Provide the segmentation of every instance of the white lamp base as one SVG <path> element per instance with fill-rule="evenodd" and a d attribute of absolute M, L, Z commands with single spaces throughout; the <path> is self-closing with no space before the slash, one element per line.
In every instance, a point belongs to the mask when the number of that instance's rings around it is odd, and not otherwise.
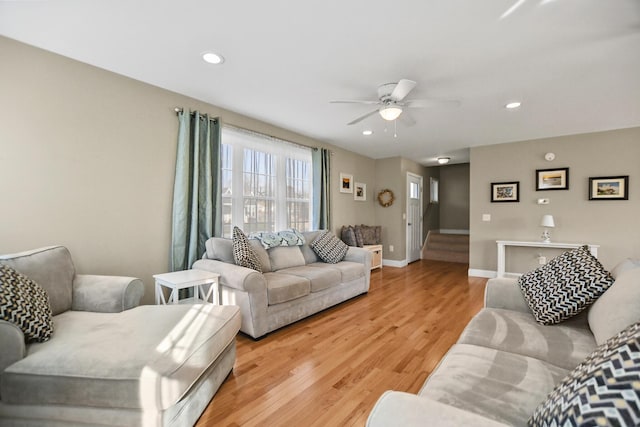
<path fill-rule="evenodd" d="M 547 229 L 546 228 L 543 232 L 542 236 L 541 236 L 543 244 L 544 243 L 550 243 L 551 241 L 551 235 L 549 230 Z"/>

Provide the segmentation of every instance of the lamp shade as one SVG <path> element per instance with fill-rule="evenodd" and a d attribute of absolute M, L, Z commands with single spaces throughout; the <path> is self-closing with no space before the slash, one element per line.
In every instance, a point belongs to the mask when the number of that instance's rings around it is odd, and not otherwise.
<path fill-rule="evenodd" d="M 389 106 L 384 106 L 379 109 L 379 113 L 383 119 L 388 121 L 392 121 L 398 118 L 402 112 L 402 108 L 400 106 L 394 105 L 387 105 Z"/>
<path fill-rule="evenodd" d="M 550 228 L 555 227 L 554 219 L 552 215 L 543 215 L 541 223 L 541 226 Z"/>

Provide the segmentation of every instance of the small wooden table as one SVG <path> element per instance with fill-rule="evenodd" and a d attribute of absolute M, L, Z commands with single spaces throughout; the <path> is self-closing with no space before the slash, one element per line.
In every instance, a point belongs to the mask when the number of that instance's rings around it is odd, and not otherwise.
<path fill-rule="evenodd" d="M 363 248 L 369 250 L 372 254 L 371 270 L 378 268 L 382 268 L 383 252 L 383 245 L 364 245 Z"/>
<path fill-rule="evenodd" d="M 497 240 L 497 277 L 504 277 L 506 265 L 505 256 L 505 248 L 508 246 L 547 248 L 574 249 L 586 245 L 583 243 L 561 243 L 551 242 L 547 243 L 539 241 L 513 241 Z M 589 248 L 592 255 L 597 258 L 599 245 L 590 244 L 586 244 Z"/>
<path fill-rule="evenodd" d="M 156 304 L 198 303 L 209 302 L 217 305 L 219 302 L 219 274 L 201 270 L 185 270 L 173 272 L 153 275 L 155 282 L 155 296 Z M 180 300 L 179 293 L 179 289 L 193 288 L 193 297 L 187 298 Z M 171 292 L 168 299 L 165 299 L 164 293 L 162 287 L 170 288 Z M 206 285 L 210 285 L 208 290 L 204 290 Z"/>

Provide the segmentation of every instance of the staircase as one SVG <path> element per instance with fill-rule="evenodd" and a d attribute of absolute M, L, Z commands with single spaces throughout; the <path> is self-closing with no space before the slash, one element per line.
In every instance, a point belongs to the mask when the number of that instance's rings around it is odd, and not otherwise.
<path fill-rule="evenodd" d="M 429 231 L 421 252 L 421 258 L 431 260 L 464 263 L 469 263 L 469 236 L 464 234 L 449 234 L 433 231 Z"/>

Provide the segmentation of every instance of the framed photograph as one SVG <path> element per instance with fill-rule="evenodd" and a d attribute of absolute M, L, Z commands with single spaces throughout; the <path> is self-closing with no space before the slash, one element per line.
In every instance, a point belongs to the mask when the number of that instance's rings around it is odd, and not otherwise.
<path fill-rule="evenodd" d="M 628 200 L 628 184 L 629 176 L 617 176 L 613 177 L 589 177 L 589 200 Z"/>
<path fill-rule="evenodd" d="M 359 201 L 366 201 L 366 184 L 362 183 L 355 182 L 354 185 L 354 200 Z"/>
<path fill-rule="evenodd" d="M 353 175 L 344 173 L 340 173 L 340 192 L 343 193 L 353 193 Z"/>
<path fill-rule="evenodd" d="M 556 168 L 554 169 L 542 169 L 536 170 L 536 191 L 557 190 L 569 190 L 569 168 Z"/>
<path fill-rule="evenodd" d="M 491 183 L 491 202 L 519 202 L 519 182 L 502 182 L 500 183 Z"/>

